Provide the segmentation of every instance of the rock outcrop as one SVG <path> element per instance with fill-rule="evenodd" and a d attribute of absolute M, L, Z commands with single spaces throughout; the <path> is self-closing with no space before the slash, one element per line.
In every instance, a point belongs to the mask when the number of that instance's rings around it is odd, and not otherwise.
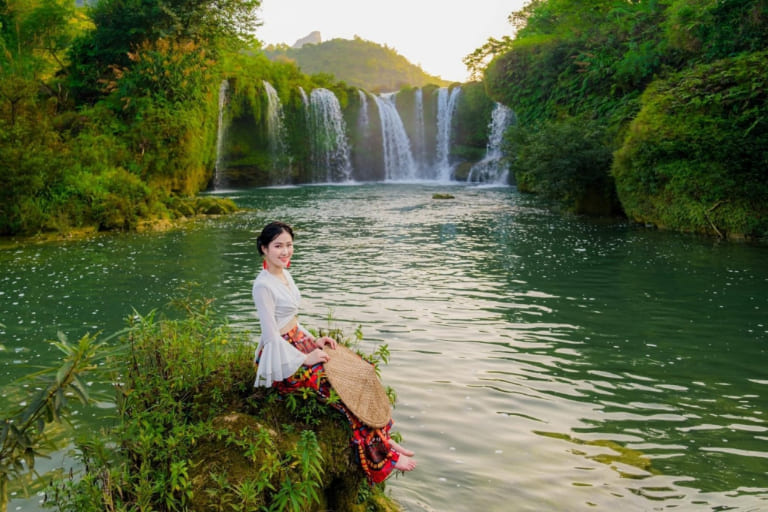
<path fill-rule="evenodd" d="M 318 44 L 322 43 L 322 39 L 320 31 L 314 31 L 302 38 L 297 40 L 291 48 L 297 49 L 302 47 L 306 44 Z"/>

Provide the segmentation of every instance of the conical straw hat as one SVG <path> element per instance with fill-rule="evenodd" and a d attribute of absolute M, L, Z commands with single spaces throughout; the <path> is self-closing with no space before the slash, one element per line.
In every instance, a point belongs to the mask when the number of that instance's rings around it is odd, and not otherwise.
<path fill-rule="evenodd" d="M 375 428 L 382 428 L 390 421 L 391 415 L 389 399 L 383 386 L 377 377 L 374 366 L 344 345 L 338 344 L 336 350 L 327 345 L 323 348 L 330 356 L 329 361 L 324 364 L 326 375 L 333 388 L 350 411 L 364 423 Z"/>

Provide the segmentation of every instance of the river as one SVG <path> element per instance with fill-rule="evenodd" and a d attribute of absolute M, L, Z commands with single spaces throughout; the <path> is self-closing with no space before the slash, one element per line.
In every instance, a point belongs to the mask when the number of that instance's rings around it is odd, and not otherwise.
<path fill-rule="evenodd" d="M 403 434 L 403 444 L 417 452 L 418 469 L 388 480 L 388 491 L 407 511 L 768 510 L 768 253 L 766 248 L 653 230 L 615 220 L 597 220 L 551 212 L 536 197 L 519 194 L 515 188 L 421 183 L 264 188 L 227 193 L 248 212 L 189 224 L 183 229 L 160 233 L 101 235 L 87 240 L 27 245 L 0 250 L 0 367 L 4 383 L 28 371 L 27 364 L 51 363 L 57 354 L 43 342 L 62 330 L 72 339 L 97 329 L 107 334 L 121 328 L 133 308 L 142 313 L 165 306 L 185 283 L 196 281 L 234 327 L 251 331 L 255 343 L 258 326 L 249 290 L 260 263 L 254 242 L 265 222 L 280 218 L 296 227 L 296 252 L 290 269 L 304 296 L 303 323 L 311 327 L 336 326 L 350 332 L 362 325 L 365 351 L 387 342 L 392 356 L 381 375 L 398 392 L 394 428 Z M 37 510 L 38 498 L 14 497 L 8 510 Z M 452 194 L 453 199 L 433 199 L 434 192 Z M 68 460 L 60 455 L 47 464 L 55 466 Z M 88 426 L 87 413 L 77 423 Z"/>

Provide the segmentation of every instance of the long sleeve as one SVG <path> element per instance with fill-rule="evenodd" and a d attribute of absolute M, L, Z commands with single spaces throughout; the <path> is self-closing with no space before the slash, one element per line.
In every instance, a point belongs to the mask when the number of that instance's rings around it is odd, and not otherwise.
<path fill-rule="evenodd" d="M 261 353 L 258 362 L 258 367 L 255 386 L 271 386 L 273 382 L 282 380 L 292 375 L 303 363 L 306 356 L 283 338 L 280 334 L 280 328 L 277 322 L 277 307 L 274 289 L 258 279 L 254 282 L 253 293 L 253 299 L 258 312 L 261 328 L 261 337 L 256 352 L 257 356 Z"/>

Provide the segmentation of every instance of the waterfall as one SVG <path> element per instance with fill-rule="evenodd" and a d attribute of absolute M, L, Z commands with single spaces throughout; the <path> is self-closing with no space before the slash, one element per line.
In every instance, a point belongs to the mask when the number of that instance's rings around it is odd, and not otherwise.
<path fill-rule="evenodd" d="M 277 92 L 269 82 L 263 81 L 264 86 L 267 94 L 268 105 L 267 116 L 267 125 L 269 150 L 272 160 L 272 169 L 276 179 L 276 183 L 282 183 L 286 176 L 290 176 L 290 160 L 287 149 L 286 140 L 287 133 L 284 118 L 283 108 Z M 288 172 L 282 172 L 285 167 Z"/>
<path fill-rule="evenodd" d="M 410 143 L 402 121 L 393 101 L 393 95 L 374 96 L 378 108 L 381 121 L 381 125 L 385 178 L 385 180 L 416 180 L 416 166 L 413 159 L 410 147 Z"/>
<path fill-rule="evenodd" d="M 426 168 L 427 164 L 426 152 L 425 131 L 424 117 L 423 94 L 422 88 L 418 88 L 414 94 L 414 118 L 416 126 L 415 125 L 414 145 L 415 153 L 417 156 L 418 166 L 422 169 Z"/>
<path fill-rule="evenodd" d="M 489 138 L 485 157 L 480 161 L 473 165 L 468 175 L 467 182 L 473 182 L 503 184 L 508 184 L 509 172 L 507 166 L 503 159 L 501 148 L 504 133 L 506 129 L 514 120 L 514 112 L 507 107 L 499 103 L 496 103 L 489 124 Z"/>
<path fill-rule="evenodd" d="M 319 88 L 311 91 L 309 101 L 309 124 L 311 162 L 313 169 L 313 182 L 328 182 L 351 181 L 352 167 L 350 161 L 350 152 L 346 132 L 346 126 L 339 103 L 335 95 L 329 89 Z"/>
<path fill-rule="evenodd" d="M 300 85 L 298 89 L 302 98 L 302 103 L 304 108 L 305 114 L 305 120 L 308 127 L 310 122 L 310 112 L 309 99 L 304 89 Z"/>
<path fill-rule="evenodd" d="M 450 181 L 452 177 L 452 169 L 450 165 L 449 158 L 452 117 L 456 106 L 458 97 L 461 90 L 460 87 L 456 87 L 451 90 L 447 88 L 440 88 L 437 92 L 438 96 L 437 109 L 437 133 L 436 150 L 435 177 L 440 181 Z"/>
<path fill-rule="evenodd" d="M 358 117 L 358 128 L 363 135 L 363 136 L 367 135 L 369 128 L 369 122 L 368 107 L 367 94 L 362 90 L 358 88 L 358 92 L 360 99 L 361 105 Z"/>
<path fill-rule="evenodd" d="M 226 128 L 224 124 L 224 111 L 227 101 L 227 97 L 229 89 L 229 81 L 225 79 L 220 84 L 218 100 L 218 122 L 217 129 L 216 152 L 216 157 L 214 173 L 214 189 L 219 188 L 222 184 L 222 178 L 220 174 L 221 170 L 221 161 L 223 149 L 223 143 L 226 132 Z"/>

